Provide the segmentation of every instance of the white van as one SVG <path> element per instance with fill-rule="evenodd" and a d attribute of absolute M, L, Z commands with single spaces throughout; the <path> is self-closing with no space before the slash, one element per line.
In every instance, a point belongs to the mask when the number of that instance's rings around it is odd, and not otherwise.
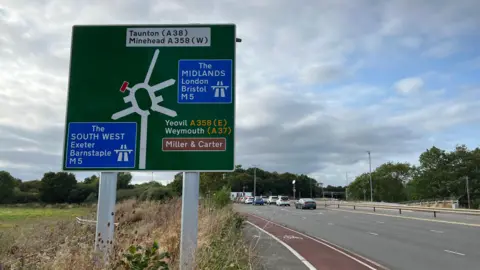
<path fill-rule="evenodd" d="M 277 199 L 278 201 L 278 196 L 269 196 L 268 201 L 267 199 L 267 203 L 270 205 L 273 204 L 276 204 Z"/>
<path fill-rule="evenodd" d="M 290 201 L 288 197 L 289 196 L 280 196 L 280 197 L 276 202 L 277 205 L 280 206 L 290 206 Z"/>

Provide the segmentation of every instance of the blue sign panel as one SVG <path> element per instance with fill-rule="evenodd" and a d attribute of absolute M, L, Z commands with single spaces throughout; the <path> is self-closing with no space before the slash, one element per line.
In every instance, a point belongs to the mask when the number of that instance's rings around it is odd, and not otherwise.
<path fill-rule="evenodd" d="M 103 122 L 92 123 L 78 122 L 69 123 L 67 134 L 67 151 L 65 155 L 66 161 L 66 168 L 115 168 L 122 169 L 135 167 L 137 123 L 131 122 L 119 122 L 117 123 Z"/>
<path fill-rule="evenodd" d="M 178 77 L 178 103 L 232 103 L 232 68 L 232 60 L 179 60 Z"/>

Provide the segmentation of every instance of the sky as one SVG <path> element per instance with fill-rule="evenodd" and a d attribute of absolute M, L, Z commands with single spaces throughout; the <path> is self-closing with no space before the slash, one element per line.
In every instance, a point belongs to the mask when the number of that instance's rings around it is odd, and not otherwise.
<path fill-rule="evenodd" d="M 372 169 L 388 161 L 418 163 L 418 155 L 433 145 L 451 151 L 458 144 L 465 144 L 471 148 L 477 147 L 480 133 L 480 30 L 480 0 L 319 0 L 313 1 L 259 0 L 165 0 L 119 1 L 69 0 L 2 0 L 0 5 L 0 168 L 23 180 L 40 179 L 45 171 L 60 171 L 64 133 L 71 31 L 73 25 L 86 24 L 234 23 L 237 27 L 237 36 L 243 40 L 237 47 L 236 80 L 236 162 L 246 167 L 255 164 L 266 170 L 307 174 L 326 184 L 344 185 L 369 168 L 367 151 L 371 151 Z M 153 179 L 166 183 L 172 180 L 175 173 L 134 173 L 134 182 L 139 183 Z M 77 178 L 81 179 L 92 173 L 77 173 Z"/>

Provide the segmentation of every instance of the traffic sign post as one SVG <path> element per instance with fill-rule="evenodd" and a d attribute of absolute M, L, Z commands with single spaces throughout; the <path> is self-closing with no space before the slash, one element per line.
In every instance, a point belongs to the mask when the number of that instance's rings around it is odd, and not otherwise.
<path fill-rule="evenodd" d="M 87 25 L 73 27 L 64 147 L 63 170 L 68 171 L 102 171 L 97 216 L 97 234 L 104 232 L 111 245 L 113 237 L 113 219 L 115 194 L 117 171 L 184 171 L 184 192 L 182 210 L 181 269 L 191 269 L 194 257 L 192 251 L 196 249 L 197 227 L 198 221 L 186 220 L 198 218 L 198 206 L 199 172 L 220 172 L 233 171 L 235 166 L 234 154 L 235 118 L 235 45 L 236 41 L 235 24 L 194 25 L 123 25 L 101 26 Z M 106 250 L 104 246 L 96 242 L 96 249 Z M 103 227 L 112 226 L 111 233 Z"/>
<path fill-rule="evenodd" d="M 74 26 L 73 31 L 66 120 L 65 147 L 63 169 L 69 171 L 84 170 L 105 171 L 176 171 L 197 172 L 234 171 L 235 81 L 235 25 L 150 25 L 146 26 Z"/>

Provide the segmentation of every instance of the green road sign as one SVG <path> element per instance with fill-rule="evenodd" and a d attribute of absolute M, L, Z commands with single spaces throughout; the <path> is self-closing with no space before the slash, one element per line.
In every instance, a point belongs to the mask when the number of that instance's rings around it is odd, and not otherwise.
<path fill-rule="evenodd" d="M 137 25 L 105 26 L 73 26 L 64 148 L 63 169 L 67 171 L 95 170 L 100 171 L 234 171 L 235 82 L 235 25 L 196 25 Z"/>

